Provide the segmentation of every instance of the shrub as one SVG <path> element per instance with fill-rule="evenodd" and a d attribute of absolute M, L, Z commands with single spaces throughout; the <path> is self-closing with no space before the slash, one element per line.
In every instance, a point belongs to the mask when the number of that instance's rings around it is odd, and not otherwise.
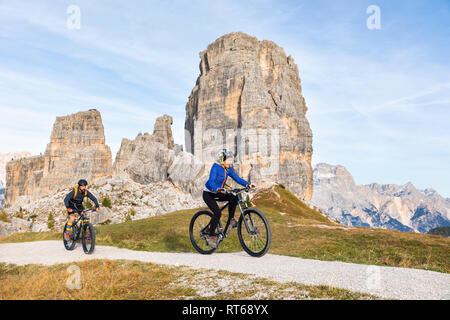
<path fill-rule="evenodd" d="M 91 201 L 90 201 L 86 198 L 83 202 L 83 206 L 87 209 L 92 209 L 93 207 L 93 205 Z"/>
<path fill-rule="evenodd" d="M 252 207 L 252 206 L 249 195 L 247 195 L 246 199 L 247 207 L 250 207 L 248 208 Z"/>
<path fill-rule="evenodd" d="M 111 224 L 112 221 L 109 219 L 108 219 L 105 221 L 98 224 L 101 225 L 106 225 Z"/>
<path fill-rule="evenodd" d="M 51 211 L 50 213 L 47 220 L 47 227 L 52 230 L 54 227 L 54 223 L 55 223 L 53 214 Z"/>
<path fill-rule="evenodd" d="M 10 222 L 10 221 L 5 211 L 6 210 L 1 210 L 0 213 L 0 221 L 6 222 Z"/>
<path fill-rule="evenodd" d="M 104 196 L 106 197 L 102 200 L 102 203 L 103 207 L 112 208 L 112 206 L 110 198 L 108 196 Z"/>
<path fill-rule="evenodd" d="M 15 217 L 22 219 L 24 218 L 24 214 L 23 216 L 24 211 L 22 207 L 21 206 L 19 210 L 16 214 Z"/>

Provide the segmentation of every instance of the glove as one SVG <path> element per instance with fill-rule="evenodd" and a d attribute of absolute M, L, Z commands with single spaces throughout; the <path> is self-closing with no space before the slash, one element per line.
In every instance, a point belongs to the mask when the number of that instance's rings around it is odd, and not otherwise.
<path fill-rule="evenodd" d="M 100 207 L 96 207 L 96 210 L 99 211 L 100 211 Z"/>
<path fill-rule="evenodd" d="M 71 208 L 67 208 L 67 210 L 70 214 L 72 211 L 72 209 Z"/>

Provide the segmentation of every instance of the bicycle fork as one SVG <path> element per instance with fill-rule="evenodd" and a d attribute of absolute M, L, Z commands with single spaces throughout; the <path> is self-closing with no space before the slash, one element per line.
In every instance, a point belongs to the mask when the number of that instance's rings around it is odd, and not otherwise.
<path fill-rule="evenodd" d="M 251 213 L 248 213 L 247 215 L 248 217 L 248 221 L 247 220 L 246 216 L 243 213 L 242 218 L 244 222 L 245 226 L 245 227 L 247 231 L 250 235 L 254 235 L 257 234 L 257 230 L 258 231 L 256 227 L 253 219 L 252 218 Z M 248 222 L 249 220 L 250 224 L 251 224 L 251 228 L 250 230 L 249 224 Z"/>

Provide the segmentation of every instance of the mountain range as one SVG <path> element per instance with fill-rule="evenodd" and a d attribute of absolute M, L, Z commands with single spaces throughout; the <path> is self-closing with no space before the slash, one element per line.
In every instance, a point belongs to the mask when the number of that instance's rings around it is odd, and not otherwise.
<path fill-rule="evenodd" d="M 380 228 L 412 232 L 427 233 L 432 228 L 450 226 L 450 199 L 442 197 L 436 190 L 429 188 L 420 191 L 410 181 L 403 185 L 373 183 L 366 185 L 356 185 L 352 176 L 344 166 L 318 163 L 313 170 L 314 182 L 314 190 L 311 203 L 341 223 L 348 226 L 361 226 L 371 228 Z"/>

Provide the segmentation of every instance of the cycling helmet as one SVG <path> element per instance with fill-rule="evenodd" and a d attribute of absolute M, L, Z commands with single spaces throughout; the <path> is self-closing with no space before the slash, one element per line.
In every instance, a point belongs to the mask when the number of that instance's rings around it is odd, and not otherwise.
<path fill-rule="evenodd" d="M 88 184 L 88 182 L 84 179 L 82 179 L 78 181 L 78 185 L 81 186 L 87 186 Z"/>
<path fill-rule="evenodd" d="M 220 162 L 224 162 L 227 158 L 230 158 L 234 157 L 233 153 L 230 151 L 226 149 L 222 149 L 218 154 L 218 159 Z"/>

